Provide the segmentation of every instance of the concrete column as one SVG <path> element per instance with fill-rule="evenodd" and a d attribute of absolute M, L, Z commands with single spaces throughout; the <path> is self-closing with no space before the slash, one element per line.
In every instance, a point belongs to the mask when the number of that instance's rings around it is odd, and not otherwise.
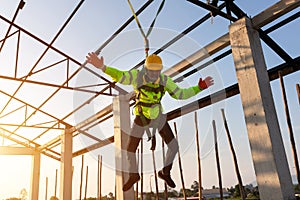
<path fill-rule="evenodd" d="M 31 186 L 30 190 L 30 194 L 31 200 L 38 200 L 39 194 L 39 189 L 40 171 L 40 158 L 41 156 L 39 152 L 34 152 L 32 158 L 32 165 L 31 178 L 31 182 L 30 186 Z"/>
<path fill-rule="evenodd" d="M 121 200 L 134 200 L 134 192 L 133 187 L 129 190 L 123 193 L 122 188 L 124 184 L 127 180 L 129 175 L 127 167 L 128 165 L 126 160 L 127 156 L 126 147 L 128 139 L 128 135 L 130 131 L 130 120 L 129 103 L 130 95 L 121 95 L 113 98 L 113 104 L 114 128 L 114 138 L 115 150 L 116 172 L 116 199 Z"/>
<path fill-rule="evenodd" d="M 256 176 L 261 200 L 290 200 L 295 199 L 291 177 L 287 161 L 284 147 L 279 126 L 275 108 L 269 80 L 265 62 L 258 32 L 253 29 L 251 22 L 248 18 L 243 18 L 230 25 L 230 39 L 239 87 L 245 118 L 251 150 Z"/>
<path fill-rule="evenodd" d="M 66 127 L 65 131 L 64 132 L 61 136 L 61 164 L 60 183 L 60 200 L 72 200 L 72 150 L 72 132 L 70 132 L 70 127 Z"/>

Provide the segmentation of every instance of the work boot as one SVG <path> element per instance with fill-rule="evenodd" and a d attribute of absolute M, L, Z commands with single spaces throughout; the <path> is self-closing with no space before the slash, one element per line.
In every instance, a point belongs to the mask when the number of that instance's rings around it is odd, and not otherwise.
<path fill-rule="evenodd" d="M 164 174 L 163 171 L 164 170 L 160 170 L 158 173 L 158 177 L 162 179 L 166 182 L 169 187 L 174 188 L 176 187 L 176 185 L 172 179 L 170 175 L 171 174 Z"/>
<path fill-rule="evenodd" d="M 138 173 L 133 173 L 135 174 L 130 174 L 128 181 L 124 184 L 123 189 L 123 191 L 126 191 L 130 189 L 134 184 L 140 180 L 140 177 Z"/>

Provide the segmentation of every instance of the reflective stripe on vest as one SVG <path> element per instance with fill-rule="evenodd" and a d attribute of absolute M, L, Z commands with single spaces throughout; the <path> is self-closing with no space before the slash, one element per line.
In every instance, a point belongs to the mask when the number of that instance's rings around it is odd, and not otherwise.
<path fill-rule="evenodd" d="M 158 104 L 156 103 L 160 103 L 161 100 L 165 92 L 166 91 L 164 91 L 167 79 L 166 75 L 161 74 L 160 77 L 159 86 L 157 87 L 152 87 L 148 85 L 145 85 L 144 81 L 143 80 L 144 72 L 143 70 L 139 72 L 138 71 L 137 84 L 137 89 L 138 93 L 137 95 L 137 99 L 140 103 L 144 101 L 140 101 L 141 95 L 146 96 L 144 97 L 149 98 L 148 100 L 152 101 L 151 103 Z M 149 103 L 151 102 L 143 102 L 145 103 Z M 155 97 L 157 98 L 152 98 L 152 96 Z M 154 95 L 152 94 L 150 93 L 154 93 Z"/>

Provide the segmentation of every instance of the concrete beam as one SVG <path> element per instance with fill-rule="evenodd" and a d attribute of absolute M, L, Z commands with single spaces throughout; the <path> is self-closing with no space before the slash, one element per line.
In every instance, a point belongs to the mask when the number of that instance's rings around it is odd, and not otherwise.
<path fill-rule="evenodd" d="M 275 199 L 278 200 L 291 200 L 295 198 L 291 177 L 278 121 L 273 98 L 269 79 L 258 32 L 253 27 L 251 21 L 247 18 L 243 18 L 230 25 L 230 39 L 239 87 L 245 118 L 251 150 L 260 195 L 260 199 L 265 200 Z"/>

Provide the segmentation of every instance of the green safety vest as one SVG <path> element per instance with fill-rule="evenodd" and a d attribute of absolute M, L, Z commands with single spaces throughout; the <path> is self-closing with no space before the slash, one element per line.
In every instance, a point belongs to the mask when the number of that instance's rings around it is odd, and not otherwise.
<path fill-rule="evenodd" d="M 128 71 L 122 71 L 112 67 L 107 66 L 104 72 L 110 76 L 115 81 L 125 85 L 132 85 L 136 94 L 136 105 L 133 111 L 135 115 L 143 114 L 146 118 L 151 119 L 156 119 L 162 111 L 161 100 L 165 93 L 168 92 L 173 98 L 178 99 L 187 99 L 199 93 L 201 90 L 198 85 L 187 88 L 181 88 L 168 76 L 161 74 L 159 79 L 154 83 L 145 81 L 144 70 L 139 70 L 135 69 Z"/>

